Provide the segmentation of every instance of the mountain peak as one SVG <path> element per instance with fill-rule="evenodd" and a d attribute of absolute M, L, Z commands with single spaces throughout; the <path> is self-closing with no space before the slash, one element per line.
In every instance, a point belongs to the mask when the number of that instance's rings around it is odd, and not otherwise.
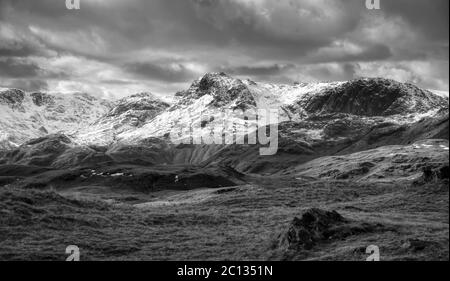
<path fill-rule="evenodd" d="M 150 92 L 139 92 L 141 93 L 137 93 L 126 97 L 124 99 L 141 98 L 146 98 L 151 99 L 158 100 L 158 98 Z"/>
<path fill-rule="evenodd" d="M 54 101 L 54 96 L 50 95 L 46 93 L 39 92 L 35 92 L 30 94 L 31 97 L 33 102 L 36 106 L 42 106 L 46 104 L 48 104 Z"/>
<path fill-rule="evenodd" d="M 143 93 L 138 93 L 124 98 L 118 101 L 112 110 L 108 113 L 108 117 L 121 115 L 127 112 L 134 111 L 132 112 L 141 111 L 158 111 L 169 107 L 169 104 L 163 101 L 156 97 L 152 93 L 146 92 L 141 92 Z"/>
<path fill-rule="evenodd" d="M 184 105 L 190 104 L 203 97 L 208 95 L 212 97 L 212 101 L 208 104 L 214 107 L 222 107 L 228 105 L 232 105 L 233 108 L 238 108 L 245 109 L 251 106 L 256 106 L 256 102 L 250 91 L 245 83 L 239 79 L 230 76 L 223 72 L 218 73 L 207 73 L 201 78 L 193 82 L 189 89 L 178 93 L 175 95 L 181 97 L 179 104 Z"/>
<path fill-rule="evenodd" d="M 11 89 L 8 89 L 0 92 L 0 104 L 12 105 L 19 105 L 24 101 L 25 97 L 25 92 L 19 89 L 13 89 L 15 88 Z"/>
<path fill-rule="evenodd" d="M 229 76 L 223 72 L 219 73 L 207 73 L 199 80 L 198 85 L 199 89 L 202 90 L 207 90 L 211 87 L 215 86 L 216 87 L 224 87 L 228 86 L 232 84 L 238 80 Z"/>
<path fill-rule="evenodd" d="M 374 116 L 402 115 L 416 113 L 421 113 L 445 106 L 449 102 L 444 98 L 440 97 L 430 92 L 408 83 L 401 83 L 390 79 L 378 78 L 360 78 L 343 83 L 336 87 L 330 88 L 323 91 L 317 95 L 310 95 L 302 100 L 302 107 L 309 113 L 345 113 L 357 115 Z"/>
<path fill-rule="evenodd" d="M 110 103 L 82 93 L 72 94 L 50 94 L 39 92 L 25 93 L 27 92 L 17 89 L 8 89 L 0 92 L 0 150 L 6 148 L 14 148 L 28 140 L 54 133 L 62 132 L 70 134 L 96 121 L 107 112 L 111 107 Z"/>

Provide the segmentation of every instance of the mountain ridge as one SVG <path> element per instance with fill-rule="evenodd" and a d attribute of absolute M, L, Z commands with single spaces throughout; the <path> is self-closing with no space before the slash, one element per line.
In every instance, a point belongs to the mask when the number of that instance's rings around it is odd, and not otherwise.
<path fill-rule="evenodd" d="M 48 134 L 63 132 L 70 134 L 90 124 L 102 116 L 108 111 L 112 104 L 106 100 L 99 99 L 84 93 L 76 93 L 68 95 L 55 95 L 38 92 L 27 92 L 17 89 L 11 89 L 0 92 L 0 149 L 8 149 L 16 147 L 31 139 L 44 136 Z"/>
<path fill-rule="evenodd" d="M 150 93 L 142 93 L 119 100 L 100 118 L 70 135 L 48 135 L 22 145 L 0 155 L 0 163 L 8 165 L 35 165 L 57 169 L 91 166 L 100 163 L 104 165 L 142 165 L 146 166 L 191 165 L 203 167 L 220 167 L 234 170 L 240 173 L 265 173 L 274 174 L 293 173 L 292 168 L 321 157 L 345 155 L 392 145 L 410 145 L 416 142 L 435 138 L 448 139 L 448 99 L 436 96 L 429 92 L 390 80 L 358 80 L 346 82 L 288 85 L 267 84 L 233 78 L 223 73 L 208 74 L 202 79 L 194 81 L 189 89 L 179 94 L 180 100 L 172 106 L 160 100 Z M 176 144 L 169 135 L 175 124 L 188 127 L 196 122 L 201 123 L 198 133 L 203 136 L 221 124 L 223 117 L 228 122 L 243 122 L 240 116 L 221 114 L 225 111 L 242 110 L 236 107 L 236 101 L 250 100 L 246 107 L 251 110 L 275 107 L 281 112 L 277 125 L 279 141 L 277 154 L 270 157 L 260 156 L 259 151 L 261 145 L 199 144 Z M 398 94 L 396 100 L 381 104 L 377 111 L 351 111 L 356 108 L 354 101 L 360 102 L 370 91 L 361 92 L 353 88 L 363 87 L 367 84 L 389 85 L 382 90 L 392 90 Z M 349 102 L 351 106 L 336 106 L 337 111 L 328 109 L 338 101 Z M 400 110 L 385 111 L 398 101 L 396 105 Z M 257 131 L 250 131 L 241 137 L 249 137 Z M 387 93 L 383 92 L 377 98 L 384 99 Z M 423 94 L 428 97 L 425 101 L 420 100 Z M 244 89 L 241 93 L 235 89 Z M 210 119 L 203 120 L 204 115 Z M 352 95 L 360 98 L 355 100 Z"/>
<path fill-rule="evenodd" d="M 448 107 L 448 99 L 413 85 L 380 78 L 362 78 L 344 82 L 299 83 L 292 85 L 270 84 L 234 78 L 223 73 L 208 73 L 193 82 L 189 88 L 175 94 L 177 100 L 173 105 L 165 102 L 148 92 L 138 93 L 113 102 L 102 100 L 86 94 L 77 93 L 67 96 L 58 96 L 40 92 L 26 93 L 16 88 L 0 92 L 0 106 L 9 110 L 5 115 L 10 119 L 0 124 L 0 148 L 9 149 L 20 145 L 30 139 L 54 133 L 63 133 L 69 135 L 77 144 L 96 145 L 106 145 L 116 142 L 136 144 L 148 138 L 167 138 L 174 126 L 188 127 L 197 122 L 202 124 L 201 134 L 205 135 L 224 121 L 238 123 L 243 121 L 232 111 L 248 110 L 253 113 L 259 109 L 276 109 L 279 113 L 279 123 L 290 121 L 300 122 L 314 116 L 342 113 L 365 117 L 382 117 L 397 120 L 401 123 L 413 123 L 421 116 L 434 115 L 433 111 Z M 67 104 L 73 104 L 72 98 L 80 108 L 79 110 L 84 116 L 67 109 Z M 11 122 L 18 127 L 27 128 L 18 133 L 10 123 L 14 118 L 27 125 Z M 35 111 L 30 114 L 26 112 L 24 105 Z M 49 116 L 42 111 L 48 111 L 58 117 Z M 49 127 L 48 120 L 58 124 Z M 229 115 L 222 115 L 225 110 L 230 111 Z M 201 121 L 206 116 L 209 120 Z M 76 116 L 69 116 L 73 112 Z M 42 120 L 42 115 L 47 117 Z M 67 116 L 63 116 L 67 110 Z"/>

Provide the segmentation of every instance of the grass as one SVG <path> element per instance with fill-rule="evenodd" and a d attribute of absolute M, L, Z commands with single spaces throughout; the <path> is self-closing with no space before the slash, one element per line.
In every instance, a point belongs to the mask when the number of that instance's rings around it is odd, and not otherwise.
<path fill-rule="evenodd" d="M 62 260 L 66 259 L 65 248 L 69 245 L 76 245 L 81 249 L 81 260 L 312 260 L 366 260 L 365 247 L 374 244 L 380 247 L 382 260 L 449 260 L 449 226 L 448 183 L 437 183 L 422 186 L 372 183 L 365 184 L 342 181 L 303 181 L 291 178 L 255 178 L 251 184 L 234 188 L 185 191 L 181 194 L 161 193 L 147 198 L 151 201 L 164 203 L 135 206 L 137 196 L 124 193 L 99 192 L 103 187 L 84 188 L 81 198 L 78 193 L 69 191 L 42 191 L 3 187 L 0 191 L 0 260 Z M 377 231 L 348 236 L 343 239 L 321 243 L 310 250 L 295 251 L 282 249 L 275 246 L 279 235 L 285 232 L 291 221 L 305 210 L 312 207 L 337 211 L 345 217 L 359 223 L 377 223 L 386 226 L 386 231 Z"/>

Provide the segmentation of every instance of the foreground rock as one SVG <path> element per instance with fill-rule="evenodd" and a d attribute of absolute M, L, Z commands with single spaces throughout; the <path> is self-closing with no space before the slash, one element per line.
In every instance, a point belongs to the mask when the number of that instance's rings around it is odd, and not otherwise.
<path fill-rule="evenodd" d="M 381 224 L 376 224 L 356 222 L 351 221 L 345 218 L 336 211 L 327 211 L 313 208 L 304 212 L 301 218 L 295 217 L 289 226 L 287 231 L 279 236 L 278 242 L 278 246 L 283 249 L 290 250 L 310 250 L 320 243 L 343 239 L 349 236 L 382 231 L 386 231 L 389 229 Z"/>

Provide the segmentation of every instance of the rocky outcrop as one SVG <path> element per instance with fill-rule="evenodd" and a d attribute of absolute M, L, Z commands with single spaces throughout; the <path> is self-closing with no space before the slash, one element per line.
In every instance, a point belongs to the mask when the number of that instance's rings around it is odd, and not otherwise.
<path fill-rule="evenodd" d="M 288 227 L 286 232 L 279 235 L 278 242 L 278 246 L 283 249 L 300 251 L 305 250 L 310 250 L 317 245 L 321 243 L 328 243 L 334 240 L 344 239 L 350 236 L 389 230 L 386 226 L 379 224 L 375 224 L 362 222 L 352 221 L 345 218 L 336 211 L 328 211 L 314 208 L 306 210 L 302 215 L 301 218 L 295 217 Z"/>
<path fill-rule="evenodd" d="M 233 78 L 224 73 L 208 73 L 198 80 L 194 81 L 190 88 L 188 90 L 177 93 L 176 96 L 181 97 L 180 104 L 189 104 L 205 95 L 211 95 L 213 98 L 209 105 L 219 108 L 234 103 L 233 109 L 239 109 L 244 110 L 248 108 L 256 106 L 256 102 L 249 89 L 241 80 Z"/>
<path fill-rule="evenodd" d="M 32 100 L 35 105 L 41 107 L 39 106 L 43 106 L 52 102 L 54 102 L 54 97 L 45 93 L 37 92 L 31 94 Z"/>
<path fill-rule="evenodd" d="M 11 89 L 4 91 L 0 92 L 0 104 L 10 105 L 12 106 L 21 104 L 24 100 L 25 98 L 25 94 L 26 93 L 21 90 L 17 89 Z"/>
<path fill-rule="evenodd" d="M 136 117 L 136 118 L 144 121 L 150 119 L 156 115 L 169 107 L 169 104 L 158 99 L 150 93 L 138 93 L 140 94 L 133 95 L 120 100 L 115 104 L 111 111 L 106 114 L 105 118 L 117 117 L 121 115 L 126 115 L 129 117 Z"/>
<path fill-rule="evenodd" d="M 17 89 L 8 89 L 8 90 L 0 92 L 0 105 L 3 105 L 8 107 L 12 109 L 13 110 L 18 110 L 22 112 L 24 112 L 23 103 L 25 99 L 25 94 L 26 93 L 21 90 Z"/>
<path fill-rule="evenodd" d="M 377 78 L 361 79 L 347 82 L 335 88 L 328 89 L 318 94 L 309 95 L 300 101 L 301 106 L 310 114 L 343 113 L 366 116 L 378 116 L 401 115 L 426 112 L 438 108 L 448 106 L 448 99 L 435 95 L 428 91 L 423 90 L 411 84 L 405 83 L 400 83 L 393 80 Z"/>
<path fill-rule="evenodd" d="M 444 162 L 441 166 L 431 165 L 426 166 L 422 168 L 423 174 L 421 178 L 417 181 L 415 182 L 420 184 L 425 183 L 435 182 L 442 181 L 446 180 L 447 182 L 449 179 L 449 164 Z"/>
<path fill-rule="evenodd" d="M 5 149 L 12 149 L 16 148 L 27 141 L 34 138 L 42 137 L 48 134 L 62 133 L 71 134 L 80 128 L 86 127 L 97 120 L 110 110 L 112 104 L 105 100 L 99 99 L 83 93 L 69 94 L 50 94 L 38 92 L 32 93 L 27 93 L 21 90 L 13 89 L 4 91 L 0 91 L 0 150 Z"/>

